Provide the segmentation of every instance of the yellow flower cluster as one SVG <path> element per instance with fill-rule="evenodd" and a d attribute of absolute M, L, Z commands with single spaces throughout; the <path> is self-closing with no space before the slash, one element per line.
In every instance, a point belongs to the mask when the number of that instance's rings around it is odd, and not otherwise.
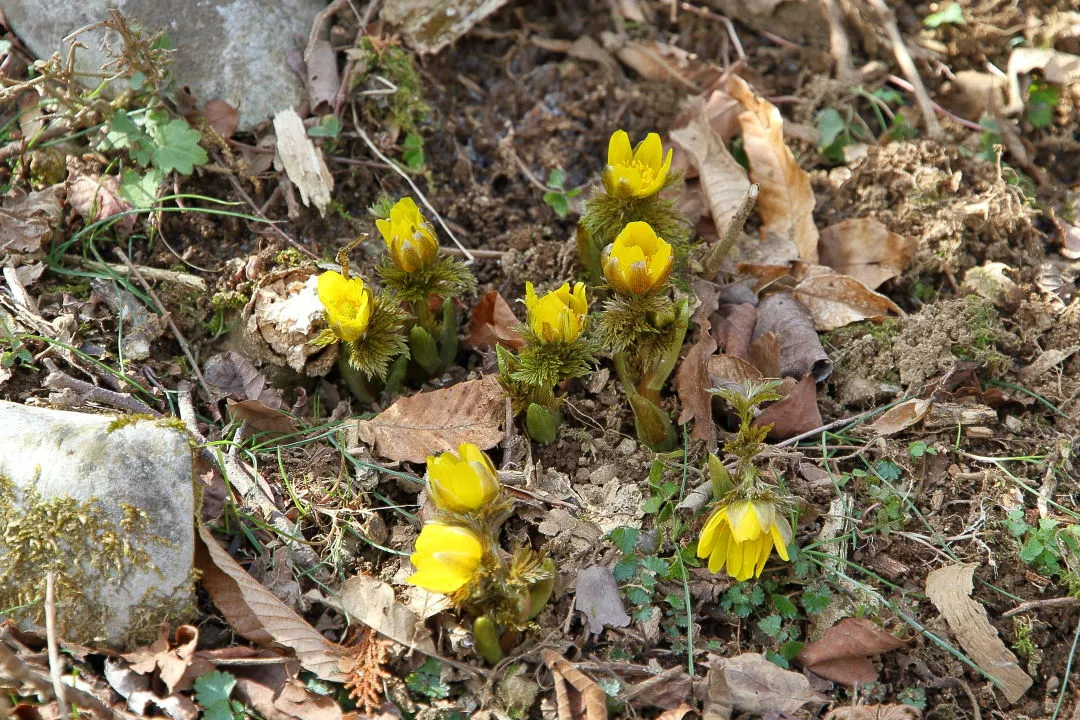
<path fill-rule="evenodd" d="M 636 148 L 632 149 L 628 134 L 622 130 L 618 130 L 611 137 L 609 141 L 607 164 L 603 174 L 603 184 L 608 193 L 624 197 L 645 198 L 657 193 L 665 184 L 670 169 L 673 151 L 669 149 L 665 158 L 660 137 L 657 133 L 649 133 L 646 137 Z"/>
<path fill-rule="evenodd" d="M 571 342 L 577 339 L 586 327 L 588 318 L 588 303 L 585 292 L 585 284 L 580 282 L 576 283 L 572 293 L 568 282 L 542 297 L 537 297 L 532 282 L 526 282 L 526 294 L 525 303 L 529 326 L 536 335 L 546 343 L 559 342 Z"/>
<path fill-rule="evenodd" d="M 786 519 L 780 515 L 772 501 L 742 499 L 721 506 L 709 517 L 700 535 L 697 550 L 698 558 L 709 558 L 708 567 L 711 572 L 715 573 L 725 566 L 728 574 L 738 581 L 760 576 L 774 547 L 782 560 L 789 560 L 787 548 L 793 536 Z"/>
<path fill-rule="evenodd" d="M 354 342 L 363 336 L 368 327 L 374 302 L 370 289 L 366 288 L 362 279 L 357 276 L 348 278 L 335 271 L 326 271 L 319 276 L 317 283 L 317 294 L 324 307 L 324 316 L 330 328 L 339 339 L 346 342 Z"/>
<path fill-rule="evenodd" d="M 618 235 L 613 243 L 604 249 L 601 260 L 604 274 L 609 284 L 618 292 L 629 295 L 645 295 L 662 289 L 671 273 L 674 258 L 671 246 L 662 238 L 658 237 L 652 227 L 646 222 L 637 221 L 628 223 Z"/>
<path fill-rule="evenodd" d="M 487 455 L 475 445 L 466 443 L 459 446 L 457 456 L 450 452 L 427 458 L 429 496 L 442 515 L 439 521 L 425 523 L 417 540 L 415 551 L 409 558 L 418 571 L 407 579 L 408 583 L 438 593 L 450 594 L 460 590 L 475 579 L 485 554 L 485 543 L 491 543 L 475 529 L 453 521 L 474 519 L 493 503 L 500 493 L 501 487 L 496 470 Z"/>
<path fill-rule="evenodd" d="M 402 271 L 413 272 L 434 262 L 438 254 L 439 245 L 434 233 L 434 227 L 424 218 L 412 197 L 405 196 L 392 207 L 388 218 L 376 220 L 376 225 L 384 239 L 393 263 Z"/>

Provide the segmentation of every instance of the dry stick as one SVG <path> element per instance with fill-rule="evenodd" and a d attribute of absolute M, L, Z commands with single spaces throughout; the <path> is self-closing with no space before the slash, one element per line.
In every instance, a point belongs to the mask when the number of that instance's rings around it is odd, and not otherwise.
<path fill-rule="evenodd" d="M 69 389 L 80 395 L 84 399 L 119 409 L 129 413 L 144 414 L 160 417 L 160 413 L 131 395 L 114 391 L 71 377 L 59 369 L 51 358 L 43 358 L 42 362 L 49 371 L 49 375 L 45 379 L 43 383 L 44 387 L 57 390 Z"/>
<path fill-rule="evenodd" d="M 1080 605 L 1080 598 L 1068 596 L 1064 597 L 1052 598 L 1024 602 L 1009 610 L 1002 613 L 1001 618 L 1007 618 L 1025 612 L 1045 607 L 1052 608 L 1070 608 Z"/>
<path fill-rule="evenodd" d="M 143 275 L 149 280 L 165 282 L 201 293 L 207 293 L 207 285 L 204 279 L 187 273 L 150 267 L 138 266 Z M 132 274 L 126 265 L 111 263 L 100 263 L 82 258 L 74 255 L 64 255 L 64 260 L 88 269 L 101 271 L 105 269 L 123 276 L 128 276 Z"/>
<path fill-rule="evenodd" d="M 830 53 L 834 60 L 837 79 L 842 82 L 850 82 L 855 76 L 855 71 L 851 56 L 850 42 L 843 25 L 844 21 L 844 14 L 837 0 L 822 0 L 825 7 L 829 30 L 830 40 Z"/>
<path fill-rule="evenodd" d="M 723 238 L 710 248 L 704 262 L 706 278 L 714 278 L 720 270 L 722 263 L 734 246 L 754 206 L 759 195 L 759 185 L 755 183 L 750 186 L 742 205 L 738 209 L 726 228 Z"/>
<path fill-rule="evenodd" d="M 220 422 L 222 418 L 220 411 L 213 400 L 214 395 L 210 390 L 185 339 L 173 320 L 170 313 L 140 271 L 120 248 L 114 248 L 114 252 L 128 268 L 131 273 L 150 296 L 161 311 L 166 322 L 175 336 L 197 379 L 206 394 L 211 414 L 215 421 Z"/>
<path fill-rule="evenodd" d="M 475 258 L 471 251 L 464 247 L 442 217 L 408 174 L 389 158 L 379 151 L 363 129 L 359 127 L 354 108 L 354 122 L 358 133 L 361 138 L 376 157 L 387 164 L 405 180 L 420 199 L 424 206 L 432 213 L 444 230 L 461 251 L 466 258 L 468 264 L 474 262 Z"/>
<path fill-rule="evenodd" d="M 911 84 L 925 124 L 929 137 L 934 140 L 941 140 L 943 136 L 942 128 L 938 122 L 932 102 L 927 92 L 912 58 L 905 45 L 897 24 L 895 13 L 889 8 L 883 0 L 868 0 L 869 4 L 874 8 L 884 24 L 892 46 L 894 54 L 905 76 Z"/>
<path fill-rule="evenodd" d="M 57 637 L 57 625 L 55 595 L 55 571 L 49 571 L 46 576 L 45 612 L 46 628 L 50 674 L 54 692 L 56 696 L 59 716 L 64 720 L 70 716 L 66 704 L 66 687 L 62 681 L 63 666 L 60 658 L 59 643 Z"/>
<path fill-rule="evenodd" d="M 350 86 L 349 79 L 356 61 L 350 55 L 347 60 L 341 76 L 341 81 L 334 102 L 334 114 L 340 116 L 342 108 L 346 98 L 347 92 Z M 379 4 L 379 0 L 371 0 L 368 5 L 363 15 L 359 20 L 359 25 L 356 37 L 354 41 L 354 47 L 358 47 L 360 38 L 366 35 L 366 27 L 370 22 Z"/>

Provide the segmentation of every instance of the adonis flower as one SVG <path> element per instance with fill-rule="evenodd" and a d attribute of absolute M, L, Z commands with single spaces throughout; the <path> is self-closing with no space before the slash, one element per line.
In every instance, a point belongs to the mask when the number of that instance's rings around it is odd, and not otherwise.
<path fill-rule="evenodd" d="M 542 297 L 537 297 L 532 282 L 526 282 L 526 295 L 525 302 L 529 325 L 533 332 L 545 342 L 572 342 L 579 337 L 587 324 L 588 304 L 585 293 L 585 283 L 576 283 L 572 293 L 568 282 Z"/>
<path fill-rule="evenodd" d="M 376 220 L 376 225 L 383 237 L 393 263 L 404 272 L 413 272 L 433 262 L 437 257 L 439 246 L 432 225 L 426 221 L 415 202 L 409 197 L 403 197 L 390 210 L 389 218 Z"/>
<path fill-rule="evenodd" d="M 792 533 L 786 519 L 781 516 L 773 502 L 762 500 L 737 500 L 715 510 L 706 523 L 699 538 L 697 554 L 700 558 L 709 557 L 709 571 L 715 573 L 726 565 L 727 573 L 737 581 L 743 581 L 760 575 L 774 546 L 779 556 L 785 561 L 789 560 L 787 545 L 791 542 Z"/>
<path fill-rule="evenodd" d="M 480 448 L 469 443 L 459 445 L 457 457 L 451 452 L 445 452 L 436 457 L 428 456 L 427 460 L 429 489 L 432 500 L 439 509 L 456 513 L 475 512 L 487 506 L 498 494 L 501 487 L 496 470 L 490 460 Z"/>
<path fill-rule="evenodd" d="M 362 278 L 355 276 L 348 278 L 335 271 L 326 271 L 319 276 L 317 283 L 318 296 L 324 307 L 324 316 L 333 333 L 341 340 L 347 342 L 354 342 L 363 336 L 368 327 L 374 302 L 371 291 L 365 287 Z"/>
<path fill-rule="evenodd" d="M 632 149 L 628 134 L 622 130 L 618 130 L 610 137 L 607 164 L 603 174 L 603 183 L 608 193 L 625 197 L 646 198 L 658 192 L 665 184 L 672 160 L 672 149 L 668 150 L 666 157 L 663 156 L 663 149 L 660 137 L 657 133 L 649 133 L 646 137 L 636 148 Z"/>
<path fill-rule="evenodd" d="M 642 295 L 654 292 L 663 287 L 671 272 L 674 258 L 671 246 L 663 239 L 659 237 L 648 223 L 636 221 L 627 224 L 612 243 L 604 249 L 601 260 L 604 274 L 609 284 L 618 292 L 630 295 Z"/>
<path fill-rule="evenodd" d="M 418 570 L 407 579 L 408 583 L 436 593 L 450 594 L 458 590 L 473 580 L 480 565 L 483 554 L 482 542 L 478 535 L 467 528 L 433 522 L 424 525 L 417 539 L 415 551 L 409 558 Z"/>

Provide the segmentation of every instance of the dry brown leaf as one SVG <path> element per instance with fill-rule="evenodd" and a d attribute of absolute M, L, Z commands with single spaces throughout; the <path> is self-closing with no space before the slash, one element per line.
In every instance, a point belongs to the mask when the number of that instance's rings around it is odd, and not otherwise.
<path fill-rule="evenodd" d="M 267 378 L 250 360 L 243 355 L 234 351 L 212 356 L 206 362 L 203 371 L 205 381 L 214 392 L 229 396 L 236 400 L 258 400 L 266 406 L 273 409 L 279 409 L 283 406 L 282 391 L 268 386 Z"/>
<path fill-rule="evenodd" d="M 892 435 L 917 423 L 923 419 L 932 405 L 932 400 L 910 399 L 891 408 L 876 419 L 869 427 L 875 433 L 881 435 Z"/>
<path fill-rule="evenodd" d="M 288 434 L 296 431 L 296 424 L 295 419 L 283 411 L 272 408 L 258 400 L 250 400 L 236 401 L 229 398 L 227 404 L 231 419 L 249 422 L 250 426 L 258 430 L 278 434 Z"/>
<path fill-rule="evenodd" d="M 743 167 L 732 156 L 721 138 L 711 125 L 702 102 L 698 100 L 694 111 L 685 127 L 671 131 L 670 138 L 675 145 L 685 151 L 692 165 L 696 168 L 701 186 L 708 201 L 711 216 L 718 235 L 723 237 L 732 219 L 744 202 L 750 187 L 750 182 Z"/>
<path fill-rule="evenodd" d="M 731 658 L 721 658 L 711 666 L 715 669 L 721 669 L 731 694 L 732 705 L 735 710 L 762 715 L 782 713 L 792 715 L 807 703 L 819 701 L 807 678 L 800 673 L 782 669 L 761 655 L 748 653 Z"/>
<path fill-rule="evenodd" d="M 470 31 L 478 23 L 505 4 L 507 0 L 394 0 L 394 2 L 383 3 L 379 15 L 382 20 L 396 27 L 411 47 L 420 55 L 436 53 Z"/>
<path fill-rule="evenodd" d="M 699 93 L 703 87 L 711 85 L 722 73 L 722 69 L 676 46 L 662 42 L 650 41 L 626 40 L 611 32 L 602 32 L 600 38 L 604 47 L 612 51 L 620 61 L 646 79 L 675 84 L 692 93 Z"/>
<path fill-rule="evenodd" d="M 594 681 L 556 652 L 549 649 L 541 649 L 541 656 L 544 662 L 551 671 L 554 679 L 558 720 L 604 720 L 608 717 L 605 693 Z"/>
<path fill-rule="evenodd" d="M 495 375 L 456 384 L 446 388 L 401 398 L 375 418 L 357 421 L 356 426 L 359 439 L 373 447 L 376 454 L 391 460 L 424 463 L 429 454 L 454 450 L 462 443 L 472 443 L 483 449 L 491 449 L 504 438 L 500 424 L 504 403 L 504 394 Z"/>
<path fill-rule="evenodd" d="M 736 357 L 724 354 L 717 354 L 708 359 L 707 368 L 710 387 L 732 387 L 741 388 L 746 380 L 761 380 L 763 376 L 758 369 L 746 361 Z"/>
<path fill-rule="evenodd" d="M 766 100 L 756 95 L 747 83 L 737 75 L 731 74 L 725 89 L 746 108 L 739 116 L 744 146 L 750 165 L 750 179 L 761 187 L 757 207 L 762 221 L 762 237 L 775 236 L 795 243 L 800 259 L 809 262 L 818 262 L 818 232 L 813 219 L 815 199 L 808 174 L 800 167 L 784 141 L 782 118 L 778 109 Z"/>
<path fill-rule="evenodd" d="M 254 709 L 265 720 L 340 720 L 344 715 L 333 697 L 318 694 L 308 689 L 282 665 L 267 665 L 263 666 L 230 668 L 237 681 L 235 690 L 237 698 Z"/>
<path fill-rule="evenodd" d="M 340 597 L 341 607 L 352 617 L 384 636 L 408 648 L 417 650 L 428 655 L 436 654 L 430 631 L 425 626 L 423 620 L 402 603 L 397 600 L 393 589 L 389 584 L 367 575 L 357 575 L 346 580 L 341 589 Z"/>
<path fill-rule="evenodd" d="M 469 321 L 469 335 L 463 341 L 467 347 L 490 349 L 499 344 L 512 349 L 519 349 L 525 344 L 519 333 L 514 328 L 521 323 L 514 314 L 510 306 L 498 291 L 491 291 L 484 296 L 475 307 Z"/>
<path fill-rule="evenodd" d="M 757 427 L 769 424 L 773 425 L 768 434 L 768 439 L 776 441 L 787 439 L 822 426 L 822 420 L 816 397 L 816 382 L 812 374 L 806 374 L 786 397 L 765 408 L 752 424 Z"/>
<path fill-rule="evenodd" d="M 701 304 L 695 314 L 694 320 L 699 330 L 698 339 L 686 354 L 679 366 L 674 383 L 682 408 L 678 420 L 681 425 L 693 420 L 692 438 L 704 441 L 709 449 L 715 449 L 717 441 L 715 425 L 712 415 L 712 397 L 707 391 L 709 384 L 707 369 L 707 361 L 717 349 L 717 344 L 711 333 L 710 317 L 716 305 L 719 289 L 715 284 L 697 280 L 694 284 L 695 293 Z"/>
<path fill-rule="evenodd" d="M 129 669 L 141 675 L 151 674 L 156 671 L 171 695 L 179 690 L 189 690 L 195 678 L 199 677 L 214 669 L 215 664 L 195 654 L 198 640 L 198 629 L 190 625 L 183 625 L 177 628 L 171 642 L 168 623 L 162 623 L 159 636 L 152 644 L 121 656 L 131 664 Z"/>
<path fill-rule="evenodd" d="M 677 707 L 665 711 L 656 717 L 656 720 L 683 720 L 688 714 L 697 712 L 689 705 L 684 703 Z"/>
<path fill-rule="evenodd" d="M 748 303 L 720 305 L 716 313 L 711 316 L 711 324 L 718 349 L 728 355 L 748 360 L 748 349 L 752 339 L 757 321 L 757 310 L 755 306 Z"/>
<path fill-rule="evenodd" d="M 1060 349 L 1053 349 L 1045 351 L 1033 362 L 1019 371 L 1020 377 L 1026 381 L 1030 381 L 1039 378 L 1052 368 L 1063 362 L 1080 350 L 1080 344 Z"/>
<path fill-rule="evenodd" d="M 214 98 L 206 102 L 202 111 L 202 115 L 210 126 L 224 139 L 230 139 L 235 133 L 238 126 L 238 110 L 223 99 Z"/>
<path fill-rule="evenodd" d="M 884 282 L 901 274 L 914 254 L 917 245 L 915 241 L 890 231 L 879 221 L 868 218 L 846 220 L 821 230 L 818 247 L 820 263 L 831 267 L 838 273 L 854 277 L 873 291 Z"/>
<path fill-rule="evenodd" d="M 862 705 L 855 707 L 846 707 L 834 708 L 825 716 L 823 720 L 920 720 L 923 716 L 922 711 L 910 705 L 896 704 L 878 704 L 874 705 Z"/>
<path fill-rule="evenodd" d="M 199 525 L 198 532 L 202 542 L 197 544 L 196 566 L 201 573 L 201 584 L 233 630 L 243 637 L 259 645 L 275 644 L 292 649 L 302 666 L 325 681 L 342 682 L 344 677 L 337 667 L 342 654 L 339 646 L 329 641 L 269 591 L 258 583 L 220 546 L 206 527 Z"/>
<path fill-rule="evenodd" d="M 797 657 L 806 669 L 829 680 L 851 686 L 875 682 L 878 676 L 876 668 L 868 657 L 895 650 L 904 646 L 905 641 L 892 635 L 865 618 L 845 618 L 825 632 L 821 638 L 803 648 Z"/>
<path fill-rule="evenodd" d="M 68 202 L 75 211 L 89 223 L 96 222 L 132 209 L 132 204 L 119 196 L 119 176 L 112 175 L 86 174 L 80 171 L 72 169 L 69 174 L 67 196 Z M 130 233 L 136 222 L 136 215 L 127 215 L 118 219 L 114 227 L 124 234 Z"/>
<path fill-rule="evenodd" d="M 770 331 L 752 341 L 747 351 L 749 361 L 761 372 L 764 377 L 781 377 L 781 367 L 780 362 L 781 350 L 774 333 Z"/>
<path fill-rule="evenodd" d="M 1016 702 L 1025 694 L 1032 684 L 1032 678 L 1020 668 L 1016 657 L 1006 646 L 989 620 L 984 606 L 970 597 L 973 587 L 974 565 L 957 564 L 944 567 L 931 572 L 926 579 L 926 594 L 945 619 L 961 647 L 988 677 L 992 677 L 1009 702 Z"/>
<path fill-rule="evenodd" d="M 306 48 L 304 58 L 306 73 L 306 86 L 309 107 L 312 114 L 319 115 L 332 111 L 339 87 L 339 77 L 336 54 L 329 40 L 320 38 Z"/>
<path fill-rule="evenodd" d="M 617 583 L 611 570 L 605 566 L 594 565 L 578 570 L 575 588 L 575 609 L 583 613 L 588 621 L 589 632 L 599 635 L 603 631 L 605 626 L 616 627 L 627 627 L 630 623 L 631 617 L 626 613 Z"/>
<path fill-rule="evenodd" d="M 811 312 L 790 293 L 778 292 L 763 297 L 757 308 L 757 320 L 754 331 L 754 338 L 758 339 L 769 333 L 773 334 L 779 347 L 779 372 L 777 377 L 802 377 L 808 373 L 812 374 L 817 381 L 823 381 L 832 374 L 833 364 L 821 344 Z"/>
<path fill-rule="evenodd" d="M 733 700 L 731 691 L 727 683 L 722 663 L 724 659 L 714 656 L 710 656 L 709 668 L 706 680 L 705 696 L 702 709 L 702 720 L 730 720 L 733 710 Z"/>
<path fill-rule="evenodd" d="M 273 120 L 276 142 L 277 157 L 289 178 L 299 191 L 305 205 L 313 204 L 323 216 L 329 204 L 334 183 L 320 149 L 316 147 L 307 134 L 301 119 L 294 110 L 288 109 L 277 113 Z"/>
<path fill-rule="evenodd" d="M 44 189 L 27 194 L 20 189 L 14 189 L 5 195 L 0 210 L 0 251 L 7 253 L 33 253 L 39 251 L 44 243 L 50 240 L 61 213 L 61 203 L 64 196 L 64 185 L 57 184 Z"/>
<path fill-rule="evenodd" d="M 820 275 L 806 278 L 796 286 L 792 294 L 811 310 L 817 331 L 825 331 L 843 327 L 851 323 L 869 319 L 876 320 L 890 314 L 904 315 L 903 311 L 889 298 L 871 290 L 854 278 L 843 275 Z"/>

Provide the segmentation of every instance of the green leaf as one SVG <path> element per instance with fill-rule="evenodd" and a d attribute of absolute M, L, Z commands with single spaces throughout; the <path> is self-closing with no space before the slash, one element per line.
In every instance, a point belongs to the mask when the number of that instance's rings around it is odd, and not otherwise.
<path fill-rule="evenodd" d="M 778 594 L 771 595 L 772 604 L 778 613 L 785 618 L 792 619 L 798 615 L 798 611 L 795 605 L 785 596 Z"/>
<path fill-rule="evenodd" d="M 1032 534 L 1025 541 L 1020 553 L 1020 559 L 1027 564 L 1032 564 L 1040 558 L 1046 548 L 1041 541 Z"/>
<path fill-rule="evenodd" d="M 609 532 L 608 537 L 624 556 L 631 554 L 640 536 L 640 530 L 630 527 L 623 526 L 615 528 Z"/>
<path fill-rule="evenodd" d="M 787 659 L 793 659 L 802 651 L 805 646 L 805 644 L 799 641 L 793 640 L 789 640 L 781 645 L 779 652 L 780 655 Z"/>
<path fill-rule="evenodd" d="M 555 168 L 550 171 L 546 183 L 548 187 L 560 190 L 564 190 L 565 176 L 565 172 L 559 168 Z"/>
<path fill-rule="evenodd" d="M 1040 129 L 1049 127 L 1053 125 L 1054 115 L 1054 110 L 1060 99 L 1060 91 L 1055 87 L 1034 83 L 1029 89 L 1027 102 L 1025 106 L 1025 115 L 1033 127 Z"/>
<path fill-rule="evenodd" d="M 881 478 L 890 482 L 898 480 L 902 475 L 902 469 L 897 465 L 888 459 L 883 459 L 876 462 L 874 465 L 875 470 Z"/>
<path fill-rule="evenodd" d="M 659 510 L 661 506 L 665 501 L 665 499 L 657 496 L 652 496 L 646 500 L 642 507 L 642 511 L 646 514 L 651 515 L 655 515 Z"/>
<path fill-rule="evenodd" d="M 135 121 L 125 111 L 117 110 L 107 123 L 104 139 L 98 143 L 98 149 L 104 151 L 119 149 L 127 149 L 131 159 L 140 165 L 145 166 L 150 164 L 152 144 L 151 139 Z"/>
<path fill-rule="evenodd" d="M 421 136 L 413 131 L 407 134 L 402 144 L 403 151 L 402 156 L 408 168 L 414 171 L 419 171 L 423 168 L 425 159 L 423 148 L 423 140 Z"/>
<path fill-rule="evenodd" d="M 341 132 L 342 126 L 340 119 L 334 114 L 322 115 L 318 123 L 307 129 L 307 136 L 314 138 L 337 138 Z"/>
<path fill-rule="evenodd" d="M 406 686 L 412 691 L 433 699 L 444 699 L 450 695 L 450 686 L 441 680 L 442 664 L 435 658 L 429 658 L 420 666 L 406 677 Z"/>
<path fill-rule="evenodd" d="M 142 175 L 130 168 L 126 168 L 121 175 L 121 181 L 118 188 L 118 195 L 129 202 L 136 208 L 151 208 L 157 204 L 157 191 L 164 178 L 164 174 L 159 168 L 152 168 Z"/>
<path fill-rule="evenodd" d="M 152 152 L 151 163 L 165 173 L 175 170 L 186 176 L 193 171 L 195 165 L 202 165 L 207 163 L 209 159 L 206 152 L 199 145 L 201 136 L 182 119 L 174 118 L 165 122 L 152 122 L 148 119 L 147 130 L 157 146 Z"/>
<path fill-rule="evenodd" d="M 664 463 L 660 460 L 654 460 L 650 467 L 648 478 L 648 482 L 650 486 L 654 487 L 658 486 L 663 476 L 664 468 Z"/>
<path fill-rule="evenodd" d="M 807 588 L 803 593 L 800 602 L 804 609 L 809 614 L 821 613 L 829 604 L 831 600 L 832 594 L 828 588 L 823 587 L 821 588 Z"/>
<path fill-rule="evenodd" d="M 936 28 L 944 24 L 948 24 L 961 25 L 965 24 L 962 8 L 958 2 L 953 2 L 943 10 L 931 14 L 925 17 L 923 21 L 924 25 L 930 28 Z"/>
<path fill-rule="evenodd" d="M 567 198 L 568 194 L 560 191 L 556 192 L 548 192 L 543 194 L 542 199 L 544 203 L 551 207 L 559 218 L 565 218 L 569 212 L 569 204 Z"/>
<path fill-rule="evenodd" d="M 847 130 L 847 124 L 843 118 L 837 110 L 833 108 L 826 108 L 818 112 L 816 119 L 816 125 L 820 135 L 819 148 L 823 150 L 830 147 L 839 138 L 841 134 Z"/>
<path fill-rule="evenodd" d="M 643 605 L 650 602 L 651 598 L 651 594 L 643 588 L 632 587 L 627 590 L 627 600 L 633 605 Z"/>
<path fill-rule="evenodd" d="M 635 558 L 631 557 L 625 557 L 614 565 L 612 569 L 613 576 L 617 582 L 622 583 L 626 582 L 633 578 L 638 568 L 638 564 Z"/>
<path fill-rule="evenodd" d="M 236 679 L 232 674 L 215 670 L 196 679 L 194 685 L 197 701 L 204 711 L 204 718 L 211 720 L 233 720 L 234 714 L 229 697 L 236 684 Z"/>
<path fill-rule="evenodd" d="M 662 575 L 668 571 L 668 563 L 663 558 L 653 555 L 642 558 L 641 563 L 642 567 L 653 574 Z"/>
<path fill-rule="evenodd" d="M 1032 528 L 1025 520 L 1024 512 L 1020 507 L 1009 511 L 1006 518 L 1006 525 L 1009 532 L 1014 538 L 1020 538 Z"/>
<path fill-rule="evenodd" d="M 765 653 L 766 659 L 778 666 L 784 669 L 790 669 L 790 664 L 788 659 L 777 653 L 770 650 Z"/>
<path fill-rule="evenodd" d="M 759 629 L 770 637 L 775 638 L 780 634 L 782 627 L 782 618 L 776 614 L 771 614 L 757 623 Z"/>

